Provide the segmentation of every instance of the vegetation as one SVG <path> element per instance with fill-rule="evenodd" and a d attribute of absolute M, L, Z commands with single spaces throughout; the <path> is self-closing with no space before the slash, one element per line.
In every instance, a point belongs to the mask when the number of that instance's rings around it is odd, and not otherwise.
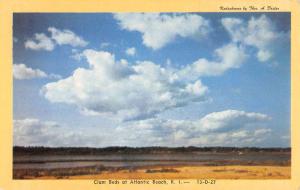
<path fill-rule="evenodd" d="M 21 179 L 33 177 L 34 178 L 45 176 L 53 176 L 58 179 L 67 178 L 68 176 L 85 175 L 93 175 L 100 174 L 103 172 L 116 172 L 122 170 L 129 169 L 125 167 L 105 167 L 101 165 L 96 165 L 94 166 L 83 167 L 65 168 L 45 169 L 29 169 L 31 170 L 26 169 L 22 169 L 14 170 L 13 174 L 13 178 L 16 179 Z"/>
<path fill-rule="evenodd" d="M 177 173 L 180 171 L 172 168 L 163 168 L 161 169 L 148 169 L 144 172 L 147 173 Z"/>
<path fill-rule="evenodd" d="M 219 153 L 240 152 L 285 152 L 290 153 L 292 148 L 269 148 L 247 147 L 196 147 L 192 146 L 186 147 L 109 147 L 101 148 L 79 147 L 28 147 L 14 146 L 13 151 L 14 155 L 90 155 L 113 154 L 135 154 L 156 153 L 154 154 L 161 153 L 173 153 L 196 152 L 212 152 Z"/>

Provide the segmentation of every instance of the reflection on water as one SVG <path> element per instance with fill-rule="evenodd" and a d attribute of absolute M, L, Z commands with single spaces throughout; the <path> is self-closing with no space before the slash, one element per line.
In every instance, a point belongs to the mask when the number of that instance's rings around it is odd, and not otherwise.
<path fill-rule="evenodd" d="M 134 167 L 138 166 L 171 165 L 199 165 L 220 162 L 226 161 L 247 162 L 266 162 L 271 161 L 276 164 L 277 163 L 286 162 L 290 160 L 290 153 L 246 153 L 242 154 L 234 153 L 205 153 L 189 153 L 155 154 L 137 154 L 99 155 L 84 155 L 70 156 L 66 155 L 44 156 L 14 156 L 14 169 L 44 169 L 65 168 L 82 167 L 98 165 L 102 165 L 106 167 Z"/>

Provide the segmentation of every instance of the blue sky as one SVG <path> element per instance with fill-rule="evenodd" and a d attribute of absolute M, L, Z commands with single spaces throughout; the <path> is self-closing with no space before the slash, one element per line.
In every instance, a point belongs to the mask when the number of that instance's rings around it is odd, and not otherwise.
<path fill-rule="evenodd" d="M 116 14 L 42 14 L 16 13 L 14 17 L 14 47 L 13 51 L 14 67 L 14 145 L 49 146 L 177 146 L 290 146 L 290 13 L 181 13 L 132 14 L 128 13 Z"/>

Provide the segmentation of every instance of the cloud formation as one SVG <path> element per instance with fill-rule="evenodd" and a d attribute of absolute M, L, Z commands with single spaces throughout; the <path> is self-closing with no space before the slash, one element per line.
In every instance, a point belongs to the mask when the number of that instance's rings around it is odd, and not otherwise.
<path fill-rule="evenodd" d="M 136 48 L 132 47 L 131 48 L 127 48 L 126 50 L 126 54 L 130 56 L 134 56 L 136 53 Z"/>
<path fill-rule="evenodd" d="M 125 30 L 132 31 L 136 31 L 141 33 L 144 45 L 151 48 L 155 50 L 159 49 L 163 47 L 174 40 L 178 37 L 202 38 L 209 33 L 210 29 L 209 21 L 198 15 L 194 14 L 172 14 L 146 13 L 121 13 L 113 15 L 118 22 L 121 28 Z"/>
<path fill-rule="evenodd" d="M 44 145 L 48 145 L 48 142 L 52 141 L 56 139 L 56 132 L 59 127 L 58 123 L 52 122 L 42 122 L 37 119 L 31 119 L 27 118 L 29 119 L 19 120 L 14 120 L 13 124 L 14 126 L 14 144 L 17 145 L 27 145 L 38 146 L 43 144 Z"/>
<path fill-rule="evenodd" d="M 28 67 L 24 64 L 13 64 L 13 75 L 15 79 L 23 80 L 24 79 L 44 78 L 59 79 L 61 78 L 61 76 L 54 74 L 47 74 L 39 69 L 33 69 Z"/>
<path fill-rule="evenodd" d="M 279 40 L 287 35 L 283 32 L 278 32 L 273 22 L 272 22 L 267 16 L 263 15 L 259 17 L 253 17 L 249 20 L 247 22 L 241 19 L 237 18 L 225 18 L 221 19 L 221 22 L 230 35 L 233 42 L 238 42 L 248 46 L 251 46 L 257 48 L 256 56 L 259 61 L 264 62 L 268 61 L 272 58 L 274 53 L 273 46 L 274 42 L 278 43 Z"/>
<path fill-rule="evenodd" d="M 48 146 L 52 147 L 63 146 L 91 146 L 95 147 L 100 146 L 105 137 L 99 135 L 95 136 L 87 134 L 86 131 L 76 131 L 68 130 L 68 128 L 57 123 L 52 121 L 42 121 L 38 119 L 32 118 L 25 118 L 27 119 L 15 120 L 13 122 L 14 127 L 13 144 L 16 146 Z"/>
<path fill-rule="evenodd" d="M 211 131 L 229 130 L 233 128 L 238 128 L 243 127 L 248 124 L 262 121 L 266 121 L 271 119 L 270 117 L 264 114 L 258 113 L 248 113 L 244 111 L 232 110 L 225 110 L 227 111 L 218 112 L 214 112 L 207 115 L 197 122 L 201 127 L 200 130 L 204 132 Z M 244 126 L 241 125 L 243 124 Z"/>
<path fill-rule="evenodd" d="M 47 121 L 45 122 L 35 119 L 14 120 L 14 145 L 37 146 L 92 146 L 96 147 L 101 146 L 188 146 L 237 146 L 254 145 L 268 138 L 272 131 L 270 128 L 264 127 L 271 118 L 265 114 L 257 113 L 252 113 L 236 110 L 226 110 L 224 111 L 211 113 L 197 120 L 172 120 L 155 118 L 137 121 L 132 121 L 120 124 L 117 128 L 112 128 L 106 132 L 106 130 L 101 133 L 97 133 L 91 136 L 81 129 L 68 130 L 56 123 Z M 109 139 L 118 139 L 118 142 Z"/>
<path fill-rule="evenodd" d="M 88 43 L 88 42 L 83 39 L 82 37 L 78 36 L 73 32 L 69 30 L 60 30 L 54 27 L 49 27 L 48 30 L 51 34 L 51 38 L 59 45 L 69 45 L 75 47 L 84 47 L 89 44 Z"/>
<path fill-rule="evenodd" d="M 151 119 L 132 122 L 127 123 L 125 126 L 121 126 L 116 129 L 120 134 L 125 134 L 122 140 L 128 143 L 132 146 L 138 146 L 135 142 L 139 142 L 145 146 L 214 146 L 236 146 L 255 145 L 268 137 L 272 130 L 264 127 L 271 118 L 265 114 L 248 112 L 236 110 L 226 110 L 223 111 L 211 113 L 197 120 L 173 120 L 153 118 Z"/>
<path fill-rule="evenodd" d="M 15 79 L 54 78 L 59 80 L 47 83 L 41 89 L 41 93 L 49 102 L 67 104 L 78 108 L 80 113 L 85 115 L 106 116 L 110 117 L 103 120 L 104 126 L 88 126 L 91 118 L 102 122 L 102 118 L 83 117 L 82 122 L 88 122 L 86 126 L 66 126 L 55 122 L 43 121 L 36 119 L 14 120 L 14 145 L 44 146 L 171 146 L 263 146 L 261 142 L 268 138 L 272 131 L 268 122 L 272 118 L 266 114 L 236 110 L 227 110 L 210 113 L 194 120 L 196 113 L 191 113 L 199 104 L 191 104 L 210 100 L 209 91 L 213 91 L 206 84 L 213 84 L 209 77 L 221 76 L 230 70 L 234 70 L 242 67 L 250 56 L 255 56 L 261 62 L 266 62 L 274 59 L 277 49 L 280 45 L 274 45 L 273 41 L 278 42 L 287 36 L 285 32 L 277 31 L 275 24 L 266 15 L 245 20 L 238 18 L 221 18 L 221 27 L 216 27 L 216 32 L 222 32 L 221 37 L 212 41 L 220 40 L 221 46 L 215 49 L 209 49 L 203 52 L 184 53 L 172 57 L 174 48 L 166 49 L 166 56 L 171 58 L 164 63 L 145 61 L 130 62 L 110 52 L 81 48 L 89 45 L 87 41 L 70 30 L 49 27 L 45 33 L 37 33 L 24 44 L 26 49 L 52 51 L 57 46 L 65 45 L 69 46 L 72 58 L 79 61 L 85 60 L 76 65 L 82 66 L 70 72 L 73 67 L 62 67 L 62 72 L 69 75 L 62 79 L 58 75 L 50 74 L 39 69 L 30 68 L 24 64 L 13 64 L 13 74 Z M 186 45 L 189 39 L 204 39 L 212 29 L 208 20 L 197 14 L 188 14 L 123 13 L 114 15 L 114 19 L 118 21 L 118 27 L 128 31 L 133 31 L 127 39 L 136 40 L 130 36 L 134 34 L 141 38 L 144 45 L 154 50 L 158 50 L 180 38 L 186 38 L 182 45 Z M 143 57 L 147 57 L 149 49 L 135 49 L 135 47 L 124 48 L 124 44 L 129 44 L 121 39 L 121 46 L 107 42 L 95 44 L 101 48 L 107 48 L 116 52 L 125 54 L 129 57 L 138 53 Z M 175 59 L 180 56 L 189 56 L 193 57 L 203 53 L 206 57 L 198 57 L 192 62 L 184 64 Z M 191 119 L 180 120 L 172 119 L 178 115 L 180 111 L 190 113 Z M 158 60 L 167 59 L 158 55 L 156 51 L 150 51 L 149 57 Z M 238 73 L 231 77 L 220 78 L 220 80 L 234 80 L 245 73 Z M 221 100 L 212 105 L 213 109 L 224 108 Z M 85 127 L 94 127 L 95 131 L 88 133 Z M 222 99 L 226 99 L 231 95 L 224 92 Z M 289 140 L 289 136 L 282 136 L 279 140 Z M 243 93 L 239 93 L 239 100 L 244 101 Z M 257 103 L 250 98 L 249 105 Z M 70 122 L 69 118 L 61 118 L 66 122 Z M 172 64 L 170 59 L 174 59 L 176 64 Z M 253 69 L 249 67 L 250 71 L 256 71 L 257 67 Z M 117 32 L 114 38 L 121 36 Z M 229 42 L 225 35 L 229 34 Z M 213 97 L 219 96 L 213 92 Z M 238 101 L 235 107 L 240 107 Z M 211 86 L 218 88 L 218 84 Z M 202 112 L 208 110 L 200 108 Z M 110 122 L 115 123 L 107 127 Z M 37 113 L 33 115 L 39 115 L 44 113 Z"/>
<path fill-rule="evenodd" d="M 165 110 L 176 107 L 180 107 L 194 101 L 204 101 L 208 89 L 200 80 L 188 81 L 182 80 L 178 77 L 177 70 L 173 69 L 167 69 L 159 65 L 149 61 L 145 61 L 132 64 L 123 59 L 117 61 L 113 54 L 104 51 L 86 50 L 81 54 L 87 59 L 90 68 L 79 68 L 74 71 L 72 76 L 58 81 L 46 84 L 42 90 L 45 97 L 50 101 L 77 105 L 80 109 L 82 113 L 90 115 L 112 115 L 122 119 L 140 119 L 150 117 Z"/>
<path fill-rule="evenodd" d="M 45 34 L 44 33 L 40 33 L 34 34 L 34 38 L 26 40 L 24 45 L 26 49 L 37 50 L 35 51 L 43 50 L 50 51 L 54 50 L 55 46 L 58 45 L 69 45 L 73 47 L 85 47 L 89 43 L 82 38 L 83 37 L 78 36 L 73 32 L 69 30 L 61 30 L 54 27 L 49 27 L 48 30 L 51 34 L 51 37 L 49 37 Z"/>
<path fill-rule="evenodd" d="M 25 42 L 25 48 L 28 49 L 39 51 L 39 50 L 52 51 L 55 47 L 55 45 L 53 41 L 49 37 L 42 33 L 38 33 L 36 34 L 35 34 L 33 39 L 30 39 Z"/>
<path fill-rule="evenodd" d="M 162 112 L 178 107 L 183 107 L 193 102 L 200 102 L 207 99 L 208 87 L 204 85 L 200 79 L 201 77 L 218 76 L 231 69 L 236 69 L 241 67 L 245 62 L 249 55 L 245 50 L 247 46 L 253 46 L 259 49 L 257 53 L 258 58 L 262 61 L 269 60 L 272 56 L 268 49 L 270 41 L 278 36 L 271 22 L 265 15 L 258 18 L 252 18 L 245 24 L 243 20 L 234 18 L 226 18 L 222 19 L 222 23 L 231 36 L 232 40 L 231 42 L 220 47 L 215 50 L 211 59 L 201 58 L 190 64 L 185 65 L 180 68 L 176 68 L 169 65 L 165 67 L 159 64 L 148 61 L 141 61 L 134 63 L 129 63 L 124 59 L 116 60 L 114 55 L 108 52 L 89 49 L 79 53 L 75 53 L 74 58 L 79 59 L 85 58 L 89 64 L 89 68 L 79 68 L 74 71 L 72 75 L 59 81 L 46 84 L 42 89 L 42 92 L 47 99 L 52 102 L 63 103 L 75 105 L 80 109 L 81 113 L 88 115 L 99 115 L 112 116 L 122 120 L 146 119 L 154 116 Z M 115 14 L 114 16 L 119 22 L 120 26 L 124 29 L 143 33 L 144 43 L 151 47 L 150 36 L 155 35 L 166 35 L 169 37 L 163 36 L 164 40 L 158 40 L 159 45 L 151 48 L 159 48 L 168 43 L 177 36 L 186 37 L 190 37 L 210 24 L 199 15 L 189 14 L 149 14 Z M 177 27 L 183 22 L 188 25 L 192 23 L 197 23 L 189 32 L 181 29 L 183 27 Z M 125 52 L 130 55 L 134 55 L 136 51 L 135 48 L 130 48 Z M 156 31 L 161 28 L 167 32 Z M 263 37 L 262 33 L 266 33 L 267 37 Z M 161 39 L 158 36 L 154 40 Z M 170 30 L 170 27 L 175 30 Z"/>
<path fill-rule="evenodd" d="M 217 76 L 222 74 L 228 70 L 231 69 L 236 69 L 240 67 L 245 61 L 247 57 L 247 55 L 243 46 L 235 44 L 236 43 L 231 43 L 223 46 L 215 50 L 214 55 L 215 53 L 215 60 L 210 61 L 204 58 L 199 59 L 193 63 L 187 66 L 179 72 L 179 76 L 193 80 L 199 77 L 204 76 Z"/>
<path fill-rule="evenodd" d="M 215 50 L 215 57 L 212 61 L 202 58 L 194 62 L 179 69 L 171 66 L 164 67 L 150 61 L 142 61 L 132 64 L 123 59 L 117 61 L 113 54 L 104 51 L 86 50 L 80 53 L 76 53 L 76 58 L 80 59 L 85 58 L 89 64 L 89 68 L 77 68 L 70 77 L 54 82 L 46 84 L 41 91 L 47 99 L 52 102 L 64 103 L 76 105 L 81 111 L 81 113 L 88 115 L 98 115 L 113 116 L 123 120 L 140 119 L 148 118 L 169 109 L 185 106 L 192 102 L 200 102 L 207 99 L 208 88 L 201 82 L 200 77 L 221 75 L 228 70 L 238 68 L 244 63 L 247 57 L 243 47 L 234 43 L 230 43 Z"/>

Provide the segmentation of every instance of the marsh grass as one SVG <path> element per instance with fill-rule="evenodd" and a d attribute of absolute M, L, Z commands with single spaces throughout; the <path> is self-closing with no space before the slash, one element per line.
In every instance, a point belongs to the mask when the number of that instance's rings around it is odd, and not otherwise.
<path fill-rule="evenodd" d="M 180 171 L 175 169 L 169 168 L 163 168 L 161 169 L 148 169 L 144 172 L 147 173 L 177 173 Z"/>
<path fill-rule="evenodd" d="M 32 178 L 30 177 L 36 178 L 44 176 L 53 176 L 58 179 L 62 179 L 67 178 L 70 176 L 85 175 L 93 175 L 100 174 L 103 172 L 115 172 L 126 169 L 130 171 L 134 171 L 134 169 L 132 168 L 118 167 L 105 167 L 101 165 L 94 165 L 96 166 L 82 167 L 68 168 L 48 169 L 29 169 L 31 170 L 24 169 L 20 169 L 14 170 L 13 174 L 13 178 L 15 179 L 19 179 Z"/>

